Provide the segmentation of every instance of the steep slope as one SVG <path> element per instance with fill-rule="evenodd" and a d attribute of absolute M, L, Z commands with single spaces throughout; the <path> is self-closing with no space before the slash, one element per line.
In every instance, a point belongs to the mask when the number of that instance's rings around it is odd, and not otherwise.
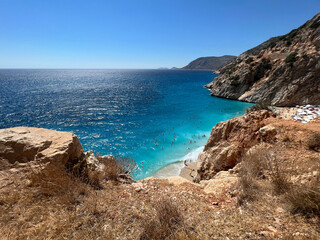
<path fill-rule="evenodd" d="M 217 57 L 201 57 L 191 62 L 186 66 L 181 69 L 192 70 L 217 70 L 223 66 L 228 63 L 235 58 L 235 56 L 227 55 L 223 55 L 225 56 Z"/>
<path fill-rule="evenodd" d="M 258 46 L 243 53 L 227 65 L 220 69 L 220 75 L 212 82 L 205 86 L 211 90 L 211 95 L 214 96 L 250 102 L 270 101 L 271 105 L 282 106 L 289 106 L 297 104 L 320 104 L 320 12 L 316 16 L 297 29 L 292 30 L 289 34 L 272 38 Z"/>

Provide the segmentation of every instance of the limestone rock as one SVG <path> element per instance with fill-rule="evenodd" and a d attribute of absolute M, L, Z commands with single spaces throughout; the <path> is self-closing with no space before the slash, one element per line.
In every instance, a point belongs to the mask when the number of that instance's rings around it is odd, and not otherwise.
<path fill-rule="evenodd" d="M 12 164 L 16 162 L 20 163 L 34 161 L 32 160 L 47 162 L 52 161 L 63 164 L 70 162 L 74 162 L 81 158 L 83 151 L 83 149 L 76 135 L 69 132 L 63 132 L 39 128 L 27 127 L 14 127 L 16 128 L 0 129 L 0 162 L 5 162 Z"/>
<path fill-rule="evenodd" d="M 208 194 L 212 193 L 218 196 L 223 194 L 235 187 L 238 181 L 238 177 L 232 174 L 231 174 L 227 171 L 222 171 L 217 174 L 217 175 L 213 177 L 213 179 L 208 180 L 204 180 L 200 182 L 201 187 L 203 187 L 204 192 Z"/>
<path fill-rule="evenodd" d="M 215 174 L 221 171 L 225 171 L 233 168 L 240 160 L 244 149 L 249 148 L 260 140 L 262 133 L 268 132 L 268 135 L 271 130 L 265 129 L 261 130 L 264 126 L 263 120 L 274 116 L 271 112 L 265 110 L 258 112 L 253 112 L 243 116 L 232 119 L 228 121 L 218 123 L 212 130 L 211 134 L 206 144 L 202 153 L 200 153 L 197 162 L 197 174 L 195 180 L 197 183 L 201 180 L 211 179 Z"/>

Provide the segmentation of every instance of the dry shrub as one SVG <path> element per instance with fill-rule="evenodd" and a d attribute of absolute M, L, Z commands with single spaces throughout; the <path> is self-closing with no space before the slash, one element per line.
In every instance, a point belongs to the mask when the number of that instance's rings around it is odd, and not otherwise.
<path fill-rule="evenodd" d="M 135 171 L 136 167 L 136 163 L 135 160 L 129 157 L 124 157 L 120 156 L 116 157 L 105 157 L 97 155 L 97 159 L 105 166 L 104 170 L 106 179 L 116 181 L 122 178 L 123 179 L 129 178 L 131 174 Z"/>
<path fill-rule="evenodd" d="M 41 165 L 38 169 L 34 169 L 30 167 L 32 173 L 27 176 L 30 182 L 30 186 L 36 188 L 35 198 L 41 200 L 44 198 L 53 198 L 57 201 L 62 204 L 74 204 L 78 203 L 78 197 L 85 194 L 88 190 L 88 186 L 81 181 L 81 180 L 70 173 L 66 173 L 66 169 L 53 163 L 50 163 L 45 165 Z"/>
<path fill-rule="evenodd" d="M 318 180 L 317 180 L 309 186 L 295 186 L 286 194 L 285 198 L 289 207 L 289 209 L 292 214 L 301 214 L 307 217 L 310 217 L 315 216 L 320 217 L 320 181 Z"/>
<path fill-rule="evenodd" d="M 288 177 L 284 172 L 280 170 L 277 158 L 276 159 L 275 154 L 273 154 L 269 160 L 268 163 L 268 167 L 270 174 L 270 179 L 272 186 L 273 193 L 277 195 L 283 194 L 287 192 L 290 188 Z"/>
<path fill-rule="evenodd" d="M 264 171 L 266 168 L 267 159 L 269 154 L 263 146 L 258 148 L 248 151 L 242 159 L 241 166 L 239 174 L 238 187 L 240 191 L 237 200 L 239 205 L 243 205 L 245 203 L 249 201 L 253 201 L 256 197 L 257 193 L 260 189 L 257 183 L 257 179 L 264 178 Z"/>
<path fill-rule="evenodd" d="M 316 132 L 310 134 L 307 140 L 307 145 L 308 149 L 312 150 L 317 151 L 320 149 L 320 133 Z"/>
<path fill-rule="evenodd" d="M 101 230 L 104 224 L 103 220 L 100 216 L 102 211 L 100 203 L 106 200 L 94 194 L 101 191 L 95 191 L 92 187 L 70 173 L 66 172 L 65 168 L 50 163 L 39 167 L 29 167 L 27 172 L 26 179 L 18 180 L 16 185 L 9 188 L 6 191 L 2 190 L 0 197 L 1 201 L 0 210 L 0 236 L 8 236 L 3 239 L 97 239 L 103 236 L 106 240 L 109 232 Z"/>
<path fill-rule="evenodd" d="M 246 111 L 246 113 L 254 112 L 255 111 L 266 110 L 270 111 L 271 101 L 269 100 L 265 100 L 260 102 L 259 102 L 254 105 L 255 106 L 249 107 Z"/>
<path fill-rule="evenodd" d="M 247 202 L 255 200 L 258 193 L 262 192 L 262 188 L 259 185 L 260 180 L 264 179 L 268 177 L 270 181 L 273 193 L 277 195 L 285 193 L 290 189 L 290 186 L 287 175 L 282 171 L 280 170 L 278 160 L 275 153 L 269 149 L 266 145 L 262 145 L 248 151 L 243 158 L 241 164 L 241 168 L 239 174 L 238 189 L 239 187 L 240 192 L 238 196 L 238 204 L 241 205 Z M 267 191 L 266 187 L 263 191 Z"/>
<path fill-rule="evenodd" d="M 169 199 L 164 199 L 157 201 L 154 207 L 156 211 L 156 218 L 150 221 L 146 221 L 143 225 L 143 231 L 139 238 L 142 240 L 149 240 L 178 239 L 194 239 L 193 235 L 185 226 L 184 219 L 182 215 L 176 205 Z"/>

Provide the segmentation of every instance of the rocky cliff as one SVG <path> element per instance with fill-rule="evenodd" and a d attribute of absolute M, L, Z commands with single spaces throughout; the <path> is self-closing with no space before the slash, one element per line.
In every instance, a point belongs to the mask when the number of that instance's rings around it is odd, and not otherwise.
<path fill-rule="evenodd" d="M 219 172 L 228 170 L 233 168 L 241 161 L 243 153 L 248 149 L 257 144 L 261 140 L 265 124 L 264 120 L 275 116 L 270 112 L 265 110 L 261 112 L 255 112 L 226 121 L 218 123 L 212 130 L 211 134 L 204 148 L 203 152 L 199 155 L 197 163 L 197 172 L 196 181 L 211 179 L 214 176 Z"/>
<path fill-rule="evenodd" d="M 206 180 L 212 178 L 221 171 L 234 171 L 235 166 L 247 158 L 248 153 L 256 152 L 255 158 L 259 158 L 266 153 L 270 153 L 270 156 L 275 156 L 282 168 L 288 170 L 292 169 L 291 176 L 299 168 L 300 170 L 294 174 L 300 175 L 304 172 L 310 172 L 312 165 L 316 170 L 317 168 L 313 160 L 319 157 L 320 143 L 320 118 L 315 119 L 306 124 L 277 116 L 270 111 L 264 110 L 250 112 L 242 116 L 223 122 L 218 123 L 212 130 L 211 134 L 204 148 L 203 152 L 199 155 L 197 163 L 197 172 L 196 181 Z"/>
<path fill-rule="evenodd" d="M 227 55 L 223 55 L 225 56 L 217 57 L 201 57 L 191 62 L 186 66 L 181 69 L 192 70 L 217 70 L 228 63 L 235 58 L 235 56 Z"/>
<path fill-rule="evenodd" d="M 250 102 L 259 102 L 267 100 L 273 105 L 280 106 L 289 106 L 297 104 L 320 104 L 320 12 L 316 16 L 298 28 L 285 35 L 272 38 L 258 46 L 245 52 L 228 64 L 220 69 L 220 75 L 212 82 L 205 86 L 211 90 L 211 95 L 214 96 Z"/>

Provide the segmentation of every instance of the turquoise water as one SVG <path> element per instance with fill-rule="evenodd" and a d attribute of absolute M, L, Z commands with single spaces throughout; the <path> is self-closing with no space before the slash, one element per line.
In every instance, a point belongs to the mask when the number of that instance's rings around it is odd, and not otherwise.
<path fill-rule="evenodd" d="M 208 90 L 202 87 L 211 81 L 216 75 L 208 71 L 135 70 L 0 70 L 0 128 L 4 128 L 16 126 L 33 126 L 73 132 L 78 136 L 85 150 L 91 150 L 102 155 L 109 154 L 129 156 L 135 159 L 139 167 L 135 175 L 136 180 L 156 174 L 163 176 L 179 174 L 179 167 L 170 164 L 186 159 L 194 160 L 209 136 L 211 129 L 217 122 L 226 120 L 243 113 L 250 104 L 246 103 L 211 97 Z"/>

